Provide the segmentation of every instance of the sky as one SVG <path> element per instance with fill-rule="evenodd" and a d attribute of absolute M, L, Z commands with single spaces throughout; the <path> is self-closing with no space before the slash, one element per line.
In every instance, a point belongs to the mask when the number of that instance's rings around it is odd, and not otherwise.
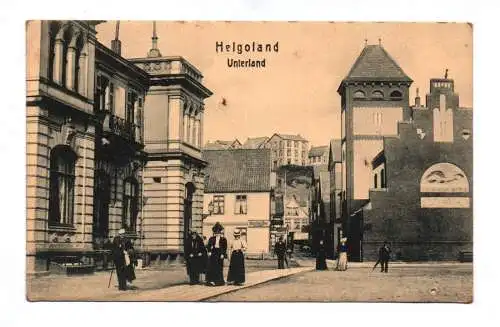
<path fill-rule="evenodd" d="M 410 103 L 414 103 L 415 89 L 419 86 L 422 99 L 429 89 L 429 78 L 443 78 L 445 69 L 449 69 L 449 78 L 455 79 L 455 91 L 459 94 L 461 107 L 472 107 L 472 27 L 467 24 L 445 23 L 379 23 L 283 22 L 211 22 L 189 21 L 157 21 L 158 46 L 163 56 L 182 56 L 200 70 L 204 77 L 203 82 L 214 94 L 205 100 L 204 141 L 229 140 L 237 138 L 243 143 L 248 137 L 271 136 L 275 133 L 300 134 L 310 141 L 310 145 L 327 145 L 330 139 L 340 138 L 340 97 L 336 90 L 364 47 L 366 38 L 369 45 L 380 42 L 413 81 L 410 94 Z M 120 39 L 122 43 L 122 56 L 129 58 L 145 57 L 151 47 L 152 21 L 120 21 Z M 227 43 L 279 43 L 279 53 L 216 53 L 216 41 Z M 227 66 L 227 58 L 242 59 L 266 60 L 266 68 L 232 68 Z M 97 26 L 98 40 L 109 47 L 115 32 L 115 22 L 109 21 Z M 226 106 L 221 105 L 222 98 L 226 99 Z"/>

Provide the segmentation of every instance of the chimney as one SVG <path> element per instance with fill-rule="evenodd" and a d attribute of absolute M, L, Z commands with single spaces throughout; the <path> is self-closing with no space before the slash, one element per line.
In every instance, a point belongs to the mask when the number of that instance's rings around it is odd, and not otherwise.
<path fill-rule="evenodd" d="M 115 39 L 111 41 L 111 50 L 119 55 L 121 55 L 121 42 L 119 39 L 119 21 L 117 21 L 116 26 L 115 35 Z"/>
<path fill-rule="evenodd" d="M 420 107 L 421 105 L 421 99 L 419 95 L 419 88 L 416 89 L 415 105 L 416 107 Z"/>

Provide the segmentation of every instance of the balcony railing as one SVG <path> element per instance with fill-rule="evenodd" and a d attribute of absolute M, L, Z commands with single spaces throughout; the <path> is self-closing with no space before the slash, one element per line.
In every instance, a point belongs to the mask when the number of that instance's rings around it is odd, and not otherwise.
<path fill-rule="evenodd" d="M 200 71 L 182 57 L 161 57 L 159 58 L 150 58 L 132 59 L 133 62 L 140 68 L 152 75 L 172 74 L 173 75 L 187 75 L 192 77 L 197 81 L 201 83 L 203 77 Z"/>
<path fill-rule="evenodd" d="M 112 133 L 121 137 L 129 141 L 133 141 L 136 140 L 136 125 L 122 118 L 107 112 L 104 119 L 103 128 L 105 132 Z"/>

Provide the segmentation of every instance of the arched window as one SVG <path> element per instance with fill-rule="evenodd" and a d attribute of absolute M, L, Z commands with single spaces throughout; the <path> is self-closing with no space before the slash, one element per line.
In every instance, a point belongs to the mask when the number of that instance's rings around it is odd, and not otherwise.
<path fill-rule="evenodd" d="M 372 92 L 371 97 L 375 99 L 382 99 L 384 98 L 384 94 L 383 92 L 379 90 L 376 90 Z"/>
<path fill-rule="evenodd" d="M 399 90 L 395 90 L 390 93 L 390 97 L 393 99 L 400 99 L 402 98 L 402 94 Z"/>
<path fill-rule="evenodd" d="M 129 177 L 124 180 L 123 197 L 123 206 L 122 223 L 122 227 L 129 231 L 136 231 L 136 222 L 138 211 L 138 184 L 135 178 Z"/>
<path fill-rule="evenodd" d="M 362 99 L 366 98 L 366 94 L 362 91 L 360 90 L 358 90 L 354 93 L 353 98 L 356 99 Z"/>
<path fill-rule="evenodd" d="M 55 50 L 55 43 L 56 37 L 61 27 L 59 23 L 57 22 L 51 22 L 49 26 L 49 58 L 48 71 L 47 75 L 49 80 L 53 81 L 54 79 L 54 75 L 53 77 L 54 72 Z"/>
<path fill-rule="evenodd" d="M 51 150 L 50 157 L 50 167 L 49 220 L 49 224 L 56 225 L 73 225 L 74 193 L 75 178 L 74 173 L 77 156 L 68 146 L 56 146 Z"/>
<path fill-rule="evenodd" d="M 62 78 L 61 82 L 64 87 L 68 86 L 67 85 L 67 80 L 66 82 L 67 76 L 68 56 L 68 51 L 72 36 L 72 31 L 70 27 L 69 27 L 64 31 L 63 40 L 63 45 L 62 66 Z"/>
<path fill-rule="evenodd" d="M 374 174 L 374 188 L 376 189 L 378 186 L 378 178 L 377 174 Z"/>
<path fill-rule="evenodd" d="M 77 93 L 78 92 L 80 85 L 79 86 L 80 80 L 80 76 L 83 72 L 84 67 L 81 67 L 82 63 L 80 59 L 82 54 L 83 48 L 83 38 L 81 34 L 78 37 L 76 44 L 75 61 L 74 83 L 74 89 Z"/>

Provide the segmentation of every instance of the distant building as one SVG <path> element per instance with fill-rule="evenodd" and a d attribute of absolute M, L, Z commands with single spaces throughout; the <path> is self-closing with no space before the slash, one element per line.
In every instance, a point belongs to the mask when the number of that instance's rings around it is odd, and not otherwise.
<path fill-rule="evenodd" d="M 236 139 L 232 141 L 227 141 L 217 140 L 213 142 L 207 142 L 205 146 L 204 145 L 204 150 L 213 150 L 234 149 L 238 149 L 242 147 L 242 145 L 238 139 Z"/>
<path fill-rule="evenodd" d="M 284 217 L 283 217 L 285 229 L 290 233 L 294 233 L 293 240 L 308 240 L 308 232 L 305 232 L 305 229 L 310 225 L 309 218 L 308 206 L 301 206 L 294 196 L 287 196 L 284 200 Z"/>
<path fill-rule="evenodd" d="M 335 250 L 339 242 L 342 237 L 342 215 L 341 217 L 342 209 L 342 171 L 341 148 L 341 140 L 333 139 L 330 143 L 328 154 L 328 168 L 330 179 L 330 218 L 334 225 L 334 238 Z"/>
<path fill-rule="evenodd" d="M 313 147 L 309 150 L 308 159 L 308 164 L 311 165 L 323 165 L 328 163 L 328 154 L 329 146 L 315 146 L 317 147 Z"/>
<path fill-rule="evenodd" d="M 271 149 L 273 170 L 275 170 L 279 167 L 285 165 L 298 165 L 303 166 L 307 165 L 308 159 L 308 153 L 309 143 L 306 139 L 299 135 L 293 135 L 279 134 L 275 133 L 266 143 L 265 147 Z"/>
<path fill-rule="evenodd" d="M 254 149 L 265 148 L 265 146 L 269 138 L 267 137 L 256 137 L 254 138 L 247 138 L 247 139 L 243 145 L 242 147 L 248 149 Z"/>
<path fill-rule="evenodd" d="M 208 237 L 212 235 L 211 227 L 218 221 L 225 227 L 225 234 L 228 240 L 232 240 L 234 230 L 240 230 L 248 245 L 247 254 L 251 256 L 255 255 L 268 254 L 271 248 L 270 241 L 270 228 L 274 205 L 273 191 L 275 182 L 275 177 L 271 170 L 270 149 L 230 149 L 228 150 L 208 150 L 203 152 L 203 158 L 208 164 L 205 173 L 205 183 L 203 207 L 205 218 L 203 224 L 203 234 Z"/>

